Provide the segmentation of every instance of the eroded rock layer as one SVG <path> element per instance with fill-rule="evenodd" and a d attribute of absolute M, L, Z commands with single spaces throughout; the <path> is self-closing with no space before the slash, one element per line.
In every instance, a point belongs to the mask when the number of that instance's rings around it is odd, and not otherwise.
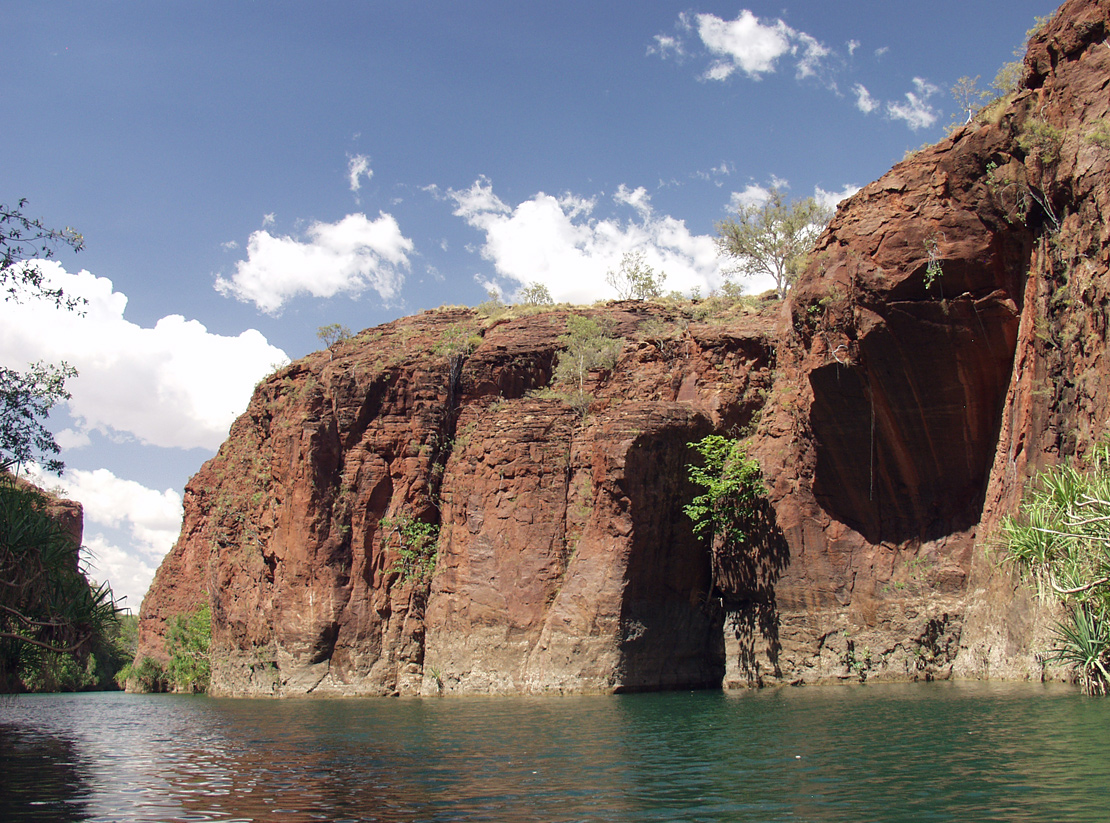
<path fill-rule="evenodd" d="M 1110 0 L 1071 0 L 1032 40 L 1021 87 L 967 126 L 907 160 L 842 204 L 786 304 L 761 312 L 710 302 L 681 306 L 633 301 L 581 310 L 624 341 L 615 368 L 591 372 L 584 387 L 592 402 L 572 402 L 549 391 L 569 309 L 487 319 L 468 309 L 440 310 L 397 321 L 299 361 L 263 381 L 221 450 L 188 484 L 182 533 L 142 606 L 139 655 L 161 656 L 165 619 L 209 601 L 213 616 L 213 691 L 226 694 L 614 691 L 874 678 L 1043 675 L 1037 656 L 1050 617 L 1000 563 L 990 535 L 1034 472 L 1064 457 L 1082 460 L 1105 431 L 1110 409 L 1110 372 L 1105 361 L 1108 289 Z M 728 553 L 696 539 L 681 509 L 696 492 L 685 479 L 691 441 L 709 434 L 745 432 L 769 490 L 747 545 Z M 404 527 L 414 521 L 438 526 L 438 556 L 430 575 L 413 574 L 402 555 Z"/>

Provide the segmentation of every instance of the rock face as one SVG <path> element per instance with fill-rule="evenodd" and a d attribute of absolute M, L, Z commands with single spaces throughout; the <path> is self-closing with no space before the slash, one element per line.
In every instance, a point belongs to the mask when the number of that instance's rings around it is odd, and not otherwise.
<path fill-rule="evenodd" d="M 787 303 L 760 313 L 711 301 L 690 305 L 630 302 L 582 310 L 624 341 L 616 367 L 588 376 L 589 406 L 549 391 L 569 312 L 565 308 L 493 319 L 465 309 L 434 311 L 383 326 L 290 365 L 264 381 L 218 454 L 189 482 L 181 535 L 142 606 L 139 655 L 161 656 L 165 619 L 209 601 L 213 616 L 213 691 L 230 694 L 612 691 L 874 678 L 897 679 L 960 676 L 1040 677 L 1045 627 L 1050 616 L 1000 564 L 990 536 L 1034 472 L 1065 457 L 1082 460 L 1105 431 L 1110 409 L 1110 373 L 1105 358 L 1110 261 L 1109 0 L 1072 0 L 1031 40 L 1022 87 L 971 124 L 908 159 L 842 205 Z M 751 448 L 769 489 L 760 528 L 731 556 L 695 538 L 681 508 L 695 493 L 685 478 L 691 439 L 752 429 Z M 429 577 L 405 565 L 406 526 L 414 522 L 438 526 L 438 558 Z"/>

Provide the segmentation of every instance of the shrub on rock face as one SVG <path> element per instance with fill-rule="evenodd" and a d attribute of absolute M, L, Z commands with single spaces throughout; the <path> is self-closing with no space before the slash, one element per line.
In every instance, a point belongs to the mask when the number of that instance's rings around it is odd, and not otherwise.
<path fill-rule="evenodd" d="M 593 397 L 585 389 L 587 380 L 592 370 L 611 371 L 615 366 L 624 343 L 623 339 L 609 336 L 597 321 L 582 315 L 571 315 L 567 320 L 567 333 L 559 337 L 559 341 L 563 348 L 558 354 L 553 381 L 573 387 L 571 391 L 563 394 L 564 398 L 584 416 Z"/>
<path fill-rule="evenodd" d="M 131 664 L 121 669 L 116 678 L 119 685 L 133 691 L 146 693 L 166 691 L 166 676 L 164 668 L 158 661 L 146 655 L 138 664 Z"/>
<path fill-rule="evenodd" d="M 166 636 L 166 650 L 170 657 L 166 673 L 171 684 L 179 691 L 206 692 L 209 684 L 211 668 L 210 663 L 211 616 L 209 606 L 205 604 L 191 614 L 176 615 L 171 621 Z"/>
<path fill-rule="evenodd" d="M 36 488 L 17 483 L 8 474 L 0 477 L 0 584 L 0 690 L 47 690 L 80 688 L 89 684 L 84 681 L 88 655 L 99 640 L 112 634 L 117 625 L 117 610 L 108 585 L 91 585 L 82 570 L 77 541 L 49 511 L 47 498 Z M 58 656 L 68 656 L 73 659 L 64 661 Z"/>
<path fill-rule="evenodd" d="M 1069 463 L 1041 473 L 1019 516 L 1005 519 L 1001 530 L 1009 562 L 1016 564 L 1038 588 L 1041 597 L 1060 599 L 1068 615 L 1056 628 L 1057 641 L 1046 659 L 1072 666 L 1085 693 L 1105 695 L 1110 689 L 1110 446 L 1097 447 L 1093 469 L 1085 473 Z"/>
<path fill-rule="evenodd" d="M 430 579 L 436 563 L 439 531 L 438 525 L 421 521 L 406 515 L 402 515 L 394 518 L 387 518 L 381 521 L 381 526 L 387 533 L 387 544 L 396 551 L 397 556 L 389 571 L 399 574 L 402 581 L 423 583 Z"/>
<path fill-rule="evenodd" d="M 693 522 L 693 533 L 702 538 L 720 536 L 725 544 L 743 544 L 748 537 L 749 522 L 753 517 L 759 500 L 765 496 L 761 470 L 754 458 L 749 457 L 742 441 L 718 435 L 710 435 L 687 445 L 700 455 L 701 462 L 687 465 L 688 477 L 693 484 L 705 490 L 684 507 L 684 512 Z"/>

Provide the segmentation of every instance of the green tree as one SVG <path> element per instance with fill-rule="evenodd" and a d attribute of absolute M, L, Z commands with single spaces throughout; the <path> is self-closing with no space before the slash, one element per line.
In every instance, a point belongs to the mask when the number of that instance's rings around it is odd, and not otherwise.
<path fill-rule="evenodd" d="M 169 621 L 165 640 L 165 648 L 169 658 L 166 674 L 170 682 L 179 690 L 195 692 L 206 692 L 210 683 L 211 667 L 210 663 L 211 617 L 210 606 L 206 603 L 190 614 L 177 614 Z"/>
<path fill-rule="evenodd" d="M 772 276 L 779 299 L 784 298 L 804 267 L 808 253 L 831 218 L 831 211 L 811 197 L 789 203 L 777 188 L 771 188 L 766 202 L 739 206 L 735 216 L 716 225 L 718 249 L 722 255 L 735 259 L 738 263 L 730 273 L 748 277 L 766 274 Z"/>
<path fill-rule="evenodd" d="M 337 344 L 351 338 L 352 334 L 349 328 L 344 325 L 333 323 L 322 326 L 317 329 L 317 336 L 324 344 L 326 348 L 330 349 Z"/>
<path fill-rule="evenodd" d="M 520 302 L 526 305 L 552 305 L 554 302 L 550 292 L 543 283 L 533 282 L 522 288 L 519 295 Z"/>
<path fill-rule="evenodd" d="M 719 435 L 709 435 L 687 445 L 699 455 L 700 461 L 687 465 L 687 477 L 693 484 L 703 489 L 683 510 L 692 521 L 694 534 L 702 539 L 720 537 L 725 545 L 738 546 L 749 538 L 749 524 L 755 515 L 757 504 L 766 494 L 759 465 L 755 459 L 748 456 L 744 442 Z"/>
<path fill-rule="evenodd" d="M 558 355 L 554 375 L 555 381 L 573 386 L 573 392 L 567 398 L 580 412 L 584 412 L 592 396 L 585 391 L 586 380 L 594 369 L 611 370 L 615 365 L 625 341 L 607 335 L 599 323 L 583 315 L 569 315 L 567 322 L 567 332 L 558 339 L 563 347 Z"/>
<path fill-rule="evenodd" d="M 401 515 L 391 518 L 386 518 L 381 521 L 381 526 L 385 531 L 385 545 L 396 550 L 397 556 L 389 571 L 399 574 L 402 582 L 413 582 L 422 583 L 430 579 L 435 567 L 439 533 L 439 525 L 418 520 L 408 515 Z M 395 536 L 397 544 L 391 545 Z"/>
<path fill-rule="evenodd" d="M 28 217 L 24 212 L 27 201 L 24 197 L 14 207 L 0 203 L 0 288 L 7 292 L 5 299 L 19 301 L 25 296 L 53 300 L 58 307 L 76 310 L 87 302 L 83 299 L 65 295 L 61 288 L 51 288 L 46 285 L 43 274 L 36 261 L 51 258 L 57 246 L 68 246 L 77 252 L 84 248 L 83 236 L 70 227 L 58 230 L 46 227 L 41 220 Z"/>
<path fill-rule="evenodd" d="M 614 288 L 620 300 L 635 299 L 643 300 L 658 298 L 663 294 L 663 288 L 666 278 L 664 273 L 656 274 L 653 268 L 646 263 L 646 257 L 642 251 L 624 253 L 619 269 L 607 272 L 606 283 Z"/>
<path fill-rule="evenodd" d="M 952 116 L 952 127 L 971 123 L 975 115 L 980 112 L 993 96 L 989 91 L 978 89 L 979 75 L 972 78 L 966 75 L 959 78 L 950 91 L 957 103 L 959 112 Z M 963 118 L 966 112 L 966 119 Z"/>
<path fill-rule="evenodd" d="M 1040 473 L 1018 516 L 1005 519 L 1001 531 L 1008 561 L 1018 566 L 1037 587 L 1040 596 L 1061 601 L 1067 617 L 1056 626 L 1056 642 L 1047 659 L 1073 666 L 1085 693 L 1106 695 L 1110 687 L 1110 448 L 1102 444 L 1095 451 L 1094 466 L 1087 473 L 1068 463 Z"/>
<path fill-rule="evenodd" d="M 69 399 L 70 395 L 65 388 L 66 379 L 76 376 L 76 370 L 64 362 L 57 366 L 41 363 L 32 364 L 28 371 L 22 373 L 0 365 L 0 470 L 14 469 L 16 473 L 27 463 L 36 462 L 48 471 L 59 474 L 64 471 L 64 463 L 56 457 L 61 450 L 45 423 L 51 409 L 60 401 Z"/>
<path fill-rule="evenodd" d="M 0 469 L 18 468 L 33 460 L 41 460 L 47 470 L 60 473 L 65 466 L 56 456 L 61 451 L 43 422 L 54 405 L 70 396 L 65 389 L 65 381 L 76 375 L 76 371 L 65 363 L 55 366 L 37 363 L 24 373 L 0 364 Z M 27 199 L 20 199 L 15 207 L 0 203 L 0 287 L 5 293 L 4 300 L 19 303 L 28 298 L 52 301 L 60 308 L 75 311 L 86 303 L 84 299 L 66 295 L 62 289 L 49 287 L 38 264 L 40 260 L 51 258 L 57 246 L 68 246 L 78 252 L 84 247 L 83 237 L 71 228 L 57 230 L 46 227 L 41 220 L 28 217 L 24 212 Z"/>

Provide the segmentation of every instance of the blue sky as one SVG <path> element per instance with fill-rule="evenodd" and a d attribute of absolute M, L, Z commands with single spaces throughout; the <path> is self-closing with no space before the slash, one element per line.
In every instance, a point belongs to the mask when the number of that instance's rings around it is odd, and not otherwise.
<path fill-rule="evenodd" d="M 527 282 L 544 282 L 557 299 L 585 302 L 612 297 L 603 280 L 625 251 L 642 250 L 674 291 L 709 293 L 724 275 L 712 243 L 714 223 L 773 184 L 833 202 L 884 173 L 909 150 L 941 138 L 956 106 L 948 90 L 959 77 L 979 75 L 985 88 L 1052 2 L 701 2 L 290 2 L 75 2 L 10 0 L 4 4 L 5 68 L 0 80 L 7 125 L 0 133 L 1 201 L 29 198 L 28 211 L 53 226 L 74 225 L 87 239 L 80 255 L 63 251 L 48 269 L 57 282 L 91 299 L 85 318 L 67 317 L 41 306 L 0 304 L 0 362 L 17 369 L 36 359 L 66 360 L 79 368 L 71 403 L 52 417 L 69 468 L 61 484 L 86 506 L 86 539 L 95 569 L 136 610 L 156 566 L 177 535 L 183 484 L 217 448 L 257 380 L 279 363 L 317 349 L 316 328 L 335 321 L 357 330 L 441 304 L 478 304 L 492 287 L 508 299 Z"/>

